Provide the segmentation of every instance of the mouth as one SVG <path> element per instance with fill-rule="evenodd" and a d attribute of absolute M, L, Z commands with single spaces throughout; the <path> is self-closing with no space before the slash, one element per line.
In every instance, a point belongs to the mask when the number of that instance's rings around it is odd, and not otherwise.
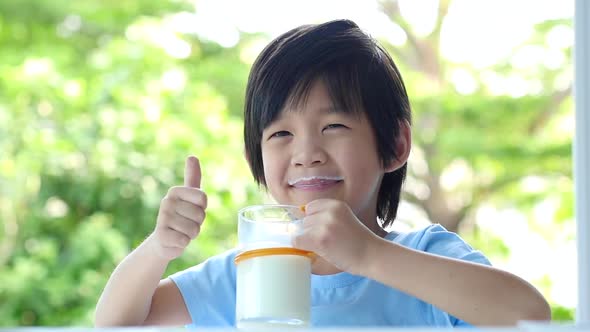
<path fill-rule="evenodd" d="M 311 176 L 288 181 L 289 185 L 294 188 L 302 190 L 313 191 L 324 190 L 329 188 L 342 182 L 344 178 L 335 176 Z"/>

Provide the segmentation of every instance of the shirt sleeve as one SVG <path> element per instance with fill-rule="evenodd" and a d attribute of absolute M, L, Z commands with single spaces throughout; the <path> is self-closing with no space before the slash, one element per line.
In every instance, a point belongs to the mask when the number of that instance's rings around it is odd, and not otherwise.
<path fill-rule="evenodd" d="M 169 276 L 179 289 L 192 320 L 192 324 L 186 326 L 189 327 L 231 327 L 235 325 L 235 301 L 236 277 L 234 261 L 235 251 L 230 251 L 211 258 L 200 264 Z"/>
<path fill-rule="evenodd" d="M 447 231 L 441 224 L 435 224 L 426 228 L 418 244 L 418 249 L 434 254 L 438 255 L 487 265 L 491 265 L 490 261 L 479 251 L 474 249 L 467 243 L 456 233 Z"/>
<path fill-rule="evenodd" d="M 456 233 L 447 231 L 441 224 L 436 224 L 428 227 L 425 231 L 418 246 L 422 248 L 426 252 L 443 256 L 481 264 L 491 266 L 490 261 L 479 251 L 474 249 L 457 234 Z M 458 327 L 473 327 L 472 325 L 449 314 L 449 318 L 452 325 Z"/>

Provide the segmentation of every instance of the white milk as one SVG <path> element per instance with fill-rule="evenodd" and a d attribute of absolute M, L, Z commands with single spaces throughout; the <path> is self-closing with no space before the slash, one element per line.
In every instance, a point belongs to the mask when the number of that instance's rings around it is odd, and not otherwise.
<path fill-rule="evenodd" d="M 237 279 L 236 320 L 238 328 L 285 327 L 309 327 L 310 314 L 311 270 L 311 260 L 307 256 L 283 254 L 277 254 L 242 259 L 237 264 Z"/>

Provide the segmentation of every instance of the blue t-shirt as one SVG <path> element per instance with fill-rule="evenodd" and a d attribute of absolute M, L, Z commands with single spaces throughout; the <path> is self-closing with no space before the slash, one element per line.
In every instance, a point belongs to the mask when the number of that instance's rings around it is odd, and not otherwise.
<path fill-rule="evenodd" d="M 428 303 L 371 279 L 343 272 L 332 275 L 312 275 L 311 308 L 311 327 L 362 326 L 435 326 L 440 327 L 469 326 L 467 323 L 456 318 Z M 215 256 L 196 266 L 170 276 L 180 290 L 193 322 L 187 327 L 235 327 L 236 282 L 235 249 Z M 440 225 L 436 224 L 417 231 L 402 233 L 391 232 L 386 236 L 388 240 L 413 249 L 443 256 L 489 265 L 491 264 L 480 252 L 473 249 L 455 233 L 449 232 Z"/>

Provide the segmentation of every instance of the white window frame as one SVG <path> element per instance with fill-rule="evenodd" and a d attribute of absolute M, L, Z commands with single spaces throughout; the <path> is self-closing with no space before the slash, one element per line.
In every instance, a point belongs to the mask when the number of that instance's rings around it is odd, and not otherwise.
<path fill-rule="evenodd" d="M 574 91 L 575 113 L 575 131 L 573 144 L 575 209 L 575 216 L 577 227 L 578 284 L 578 302 L 576 316 L 576 322 L 580 324 L 590 323 L 590 113 L 590 1 L 582 0 L 576 0 L 574 12 L 574 29 L 575 33 L 574 44 Z"/>

